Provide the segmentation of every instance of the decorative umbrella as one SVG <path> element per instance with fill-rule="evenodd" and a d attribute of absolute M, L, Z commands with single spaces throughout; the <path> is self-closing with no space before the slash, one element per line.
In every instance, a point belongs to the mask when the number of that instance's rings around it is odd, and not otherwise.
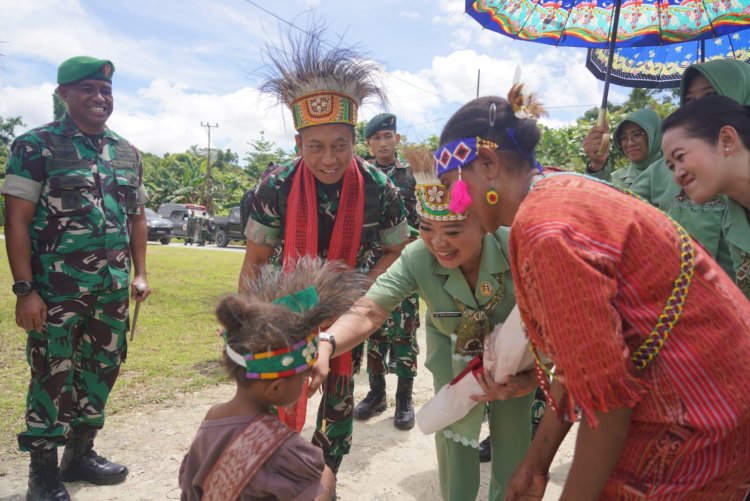
<path fill-rule="evenodd" d="M 699 40 L 656 47 L 632 47 L 616 48 L 611 69 L 610 82 L 621 86 L 630 87 L 663 89 L 679 87 L 682 75 L 685 69 L 692 64 L 715 59 L 733 59 L 750 62 L 750 30 L 743 30 L 729 35 L 707 40 Z M 609 50 L 605 49 L 589 49 L 586 66 L 598 79 L 605 80 Z"/>
<path fill-rule="evenodd" d="M 603 97 L 598 120 L 602 125 L 606 118 L 606 107 L 615 47 L 655 46 L 711 38 L 730 34 L 750 26 L 750 0 L 716 0 L 709 2 L 700 0 L 466 0 L 465 11 L 484 27 L 512 38 L 559 46 L 573 46 L 609 49 L 605 76 Z M 608 136 L 601 147 L 608 147 Z"/>

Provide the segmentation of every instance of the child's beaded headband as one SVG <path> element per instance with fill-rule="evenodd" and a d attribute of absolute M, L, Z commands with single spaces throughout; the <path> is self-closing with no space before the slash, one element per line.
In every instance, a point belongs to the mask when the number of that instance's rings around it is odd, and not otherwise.
<path fill-rule="evenodd" d="M 289 346 L 264 352 L 242 355 L 235 351 L 228 343 L 228 334 L 225 329 L 222 333 L 225 341 L 225 350 L 228 357 L 240 366 L 246 368 L 246 378 L 251 379 L 277 379 L 287 377 L 302 372 L 313 365 L 317 357 L 318 341 L 318 332 L 313 332 L 303 339 Z M 318 303 L 318 295 L 315 286 L 310 287 L 289 295 L 278 298 L 273 303 L 285 306 L 294 312 L 300 314 L 310 309 Z"/>

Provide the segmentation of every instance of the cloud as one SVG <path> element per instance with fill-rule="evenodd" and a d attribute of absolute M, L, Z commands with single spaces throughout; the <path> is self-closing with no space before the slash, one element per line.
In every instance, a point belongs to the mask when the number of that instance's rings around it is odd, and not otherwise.
<path fill-rule="evenodd" d="M 419 20 L 421 16 L 418 12 L 410 11 L 403 11 L 399 12 L 398 17 L 402 18 L 415 20 Z"/>

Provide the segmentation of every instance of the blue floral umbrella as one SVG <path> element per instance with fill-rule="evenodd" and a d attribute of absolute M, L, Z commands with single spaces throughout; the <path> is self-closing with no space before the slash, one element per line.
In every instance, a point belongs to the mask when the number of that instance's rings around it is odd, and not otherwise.
<path fill-rule="evenodd" d="M 559 46 L 574 46 L 592 48 L 605 48 L 609 50 L 604 82 L 604 89 L 598 123 L 603 124 L 606 118 L 606 107 L 615 49 L 621 47 L 656 46 L 717 37 L 734 33 L 750 26 L 750 0 L 509 0 L 465 0 L 465 11 L 483 27 L 512 38 Z M 608 136 L 601 147 L 608 148 Z"/>
<path fill-rule="evenodd" d="M 729 35 L 707 40 L 699 40 L 656 47 L 627 47 L 615 49 L 611 70 L 610 82 L 624 87 L 655 88 L 662 89 L 679 87 L 682 75 L 685 69 L 692 64 L 715 59 L 733 59 L 750 62 L 750 30 L 743 30 Z M 606 76 L 609 50 L 605 49 L 589 49 L 586 66 L 598 79 L 605 80 Z"/>

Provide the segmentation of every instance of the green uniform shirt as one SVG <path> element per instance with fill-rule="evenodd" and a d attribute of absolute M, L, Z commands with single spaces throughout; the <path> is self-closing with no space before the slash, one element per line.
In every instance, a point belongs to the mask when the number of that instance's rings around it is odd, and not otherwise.
<path fill-rule="evenodd" d="M 719 196 L 704 204 L 694 204 L 674 180 L 673 175 L 667 166 L 665 160 L 660 158 L 637 177 L 630 190 L 663 211 L 683 226 L 690 235 L 695 239 L 715 258 L 718 263 L 730 276 L 734 278 L 734 269 L 728 243 L 722 232 L 722 222 L 727 206 L 723 197 Z"/>
<path fill-rule="evenodd" d="M 745 295 L 750 299 L 750 223 L 748 220 L 745 209 L 738 203 L 729 198 L 727 202 L 727 207 L 722 224 L 722 228 L 724 236 L 729 245 L 736 276 L 736 282 Z"/>
<path fill-rule="evenodd" d="M 65 295 L 128 287 L 130 262 L 128 214 L 137 214 L 147 197 L 142 181 L 142 168 L 138 151 L 124 139 L 107 128 L 101 136 L 88 136 L 81 132 L 67 113 L 61 121 L 53 122 L 30 131 L 16 138 L 11 147 L 2 193 L 24 199 L 36 204 L 36 211 L 30 227 L 33 278 L 39 285 L 42 293 L 48 295 Z"/>
<path fill-rule="evenodd" d="M 455 332 L 459 324 L 459 317 L 433 317 L 433 312 L 458 312 L 458 306 L 454 298 L 475 309 L 489 303 L 492 294 L 500 287 L 504 288 L 502 299 L 489 315 L 490 324 L 494 326 L 504 321 L 515 305 L 515 295 L 510 268 L 507 258 L 507 247 L 508 229 L 500 229 L 494 234 L 488 234 L 483 237 L 483 245 L 476 290 L 471 291 L 461 269 L 450 269 L 443 267 L 429 251 L 422 240 L 414 241 L 403 250 L 399 259 L 380 276 L 365 295 L 387 311 L 391 311 L 413 292 L 418 292 L 426 304 L 426 353 L 425 366 L 433 375 L 434 388 L 436 392 L 461 372 L 468 362 L 455 357 Z M 478 435 L 484 412 L 478 405 L 470 414 L 450 427 L 455 433 L 474 440 Z"/>

